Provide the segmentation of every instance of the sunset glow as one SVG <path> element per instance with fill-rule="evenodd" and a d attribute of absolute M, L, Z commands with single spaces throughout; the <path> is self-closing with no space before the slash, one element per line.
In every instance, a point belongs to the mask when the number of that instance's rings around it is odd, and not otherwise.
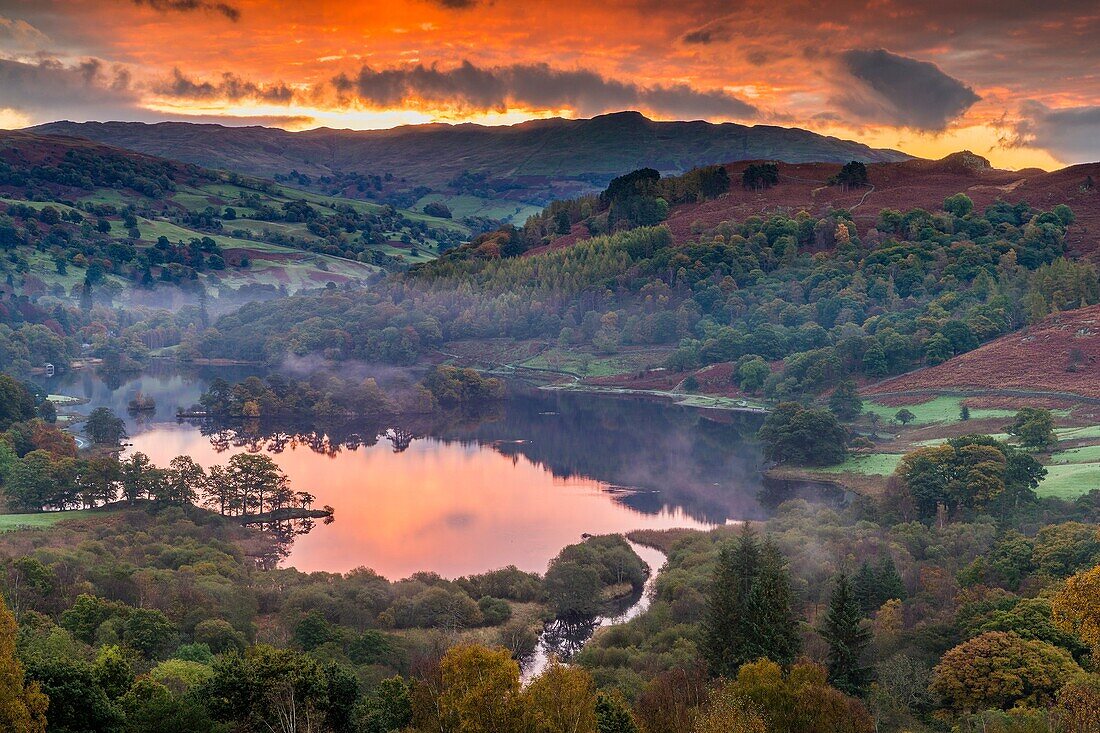
<path fill-rule="evenodd" d="M 1100 49 L 1093 39 L 1100 30 L 1100 14 L 1084 3 L 975 2 L 947 13 L 938 3 L 893 1 L 820 5 L 793 0 L 729 4 L 697 0 L 681 3 L 488 2 L 481 0 L 420 0 L 358 3 L 233 0 L 229 3 L 122 0 L 10 0 L 0 3 L 0 86 L 5 94 L 0 127 L 16 127 L 58 119 L 158 121 L 172 119 L 272 125 L 294 130 L 318 127 L 373 129 L 429 122 L 501 124 L 554 116 L 581 117 L 634 108 L 655 119 L 701 119 L 799 127 L 933 158 L 966 147 L 1005 167 L 1051 167 L 1100 157 L 1094 132 L 1100 124 Z"/>
<path fill-rule="evenodd" d="M 425 440 L 414 442 L 406 453 L 394 453 L 386 443 L 341 453 L 337 460 L 300 446 L 271 456 L 291 479 L 296 490 L 307 490 L 316 495 L 319 503 L 337 506 L 336 521 L 296 539 L 288 563 L 303 571 L 347 572 L 362 565 L 397 580 L 419 570 L 432 570 L 450 578 L 500 567 L 502 556 L 526 571 L 541 572 L 562 546 L 577 541 L 582 533 L 603 534 L 636 529 L 709 526 L 678 509 L 646 515 L 613 500 L 602 482 L 582 477 L 556 479 L 548 469 L 522 457 L 514 459 L 479 446 Z M 216 453 L 208 439 L 186 426 L 162 425 L 135 437 L 135 448 L 165 465 L 175 455 L 189 455 L 206 467 L 225 462 L 227 455 Z"/>

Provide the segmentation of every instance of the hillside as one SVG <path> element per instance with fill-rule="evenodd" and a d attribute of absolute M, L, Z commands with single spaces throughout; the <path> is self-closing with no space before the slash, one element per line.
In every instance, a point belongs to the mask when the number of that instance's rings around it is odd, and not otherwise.
<path fill-rule="evenodd" d="M 189 291 L 191 281 L 202 281 L 215 296 L 251 288 L 253 298 L 365 279 L 382 268 L 394 269 L 433 257 L 442 248 L 468 239 L 469 230 L 461 223 L 356 200 L 331 197 L 95 143 L 84 139 L 5 131 L 0 134 L 0 243 L 9 252 L 0 268 L 8 276 L 7 287 L 22 295 L 71 295 L 88 279 L 102 297 L 122 295 L 131 283 L 143 286 L 128 294 L 142 301 L 163 299 L 146 293 L 168 283 Z"/>
<path fill-rule="evenodd" d="M 728 220 L 742 220 L 780 210 L 792 213 L 803 210 L 817 216 L 831 208 L 850 210 L 861 232 L 873 227 L 882 208 L 904 211 L 920 207 L 933 212 L 941 209 L 945 198 L 963 191 L 980 211 L 998 199 L 1014 204 L 1022 201 L 1038 208 L 1049 208 L 1062 202 L 1072 207 L 1077 221 L 1066 234 L 1070 253 L 1090 253 L 1100 249 L 1100 188 L 1084 189 L 1086 179 L 1100 180 L 1100 163 L 1080 165 L 1051 172 L 1034 169 L 1015 171 L 993 169 L 985 159 L 966 151 L 936 161 L 916 160 L 868 164 L 868 178 L 874 189 L 850 189 L 825 184 L 841 167 L 834 163 L 779 163 L 780 184 L 765 190 L 749 190 L 738 185 L 746 163 L 727 164 L 733 184 L 729 193 L 715 200 L 674 206 L 666 223 L 678 242 L 692 238 L 692 228 L 708 228 Z M 584 234 L 579 226 L 570 236 L 554 241 L 554 247 L 568 245 Z"/>
<path fill-rule="evenodd" d="M 929 390 L 1004 390 L 1067 393 L 1100 399 L 1100 306 L 1091 306 L 1057 314 L 1028 329 L 1006 335 L 936 366 L 912 372 L 874 385 L 864 391 L 869 394 L 883 394 Z"/>
<path fill-rule="evenodd" d="M 581 120 L 551 119 L 498 127 L 433 124 L 372 131 L 318 129 L 298 133 L 260 127 L 229 127 L 180 123 L 52 123 L 33 128 L 35 132 L 78 136 L 150 154 L 218 168 L 271 177 L 289 175 L 293 170 L 311 177 L 310 183 L 359 197 L 419 199 L 427 193 L 418 186 L 448 197 L 462 195 L 538 204 L 599 190 L 614 176 L 648 165 L 665 173 L 679 173 L 701 165 L 730 160 L 777 159 L 795 163 L 810 161 L 901 161 L 909 156 L 803 130 L 761 125 L 715 124 L 704 122 L 654 122 L 632 111 Z M 322 185 L 319 176 L 333 179 Z"/>

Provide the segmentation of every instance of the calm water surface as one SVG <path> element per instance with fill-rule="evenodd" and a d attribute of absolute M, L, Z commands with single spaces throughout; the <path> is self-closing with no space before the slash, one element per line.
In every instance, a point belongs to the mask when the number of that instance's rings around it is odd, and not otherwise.
<path fill-rule="evenodd" d="M 120 384 L 108 384 L 89 371 L 48 381 L 50 391 L 89 399 L 82 411 L 103 405 L 126 417 L 133 447 L 161 465 L 184 453 L 205 466 L 226 462 L 233 454 L 247 450 L 267 452 L 286 471 L 295 490 L 308 491 L 335 510 L 335 521 L 297 538 L 285 563 L 306 571 L 345 571 L 364 565 L 394 579 L 425 569 L 451 577 L 509 565 L 540 573 L 563 546 L 580 540 L 582 533 L 600 534 L 646 528 L 705 527 L 737 519 L 763 517 L 758 449 L 741 439 L 753 433 L 756 418 L 686 409 L 641 401 L 513 389 L 509 400 L 486 415 L 439 417 L 404 425 L 245 425 L 229 429 L 176 423 L 176 408 L 193 405 L 213 375 L 239 380 L 248 370 L 207 369 L 183 372 L 165 366 Z M 126 404 L 140 390 L 157 400 L 156 414 L 139 417 L 126 415 Z"/>

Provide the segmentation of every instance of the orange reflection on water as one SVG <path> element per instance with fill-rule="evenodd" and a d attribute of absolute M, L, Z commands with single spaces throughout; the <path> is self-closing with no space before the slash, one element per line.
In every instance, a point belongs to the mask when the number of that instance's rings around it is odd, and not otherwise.
<path fill-rule="evenodd" d="M 561 479 L 523 457 L 504 456 L 488 447 L 417 439 L 404 453 L 394 453 L 387 442 L 327 457 L 301 445 L 271 456 L 290 477 L 293 489 L 315 494 L 318 506 L 325 504 L 335 507 L 335 523 L 317 526 L 310 534 L 297 538 L 286 564 L 305 571 L 344 572 L 359 566 L 369 567 L 390 578 L 401 578 L 419 570 L 433 570 L 449 578 L 514 564 L 525 570 L 541 572 L 563 546 L 578 541 L 582 533 L 601 534 L 635 529 L 708 526 L 678 511 L 646 514 L 617 503 L 600 482 L 581 478 Z M 217 453 L 200 433 L 191 426 L 164 424 L 133 437 L 134 449 L 146 453 L 156 464 L 164 466 L 175 456 L 187 454 L 206 467 L 227 461 L 234 452 Z"/>

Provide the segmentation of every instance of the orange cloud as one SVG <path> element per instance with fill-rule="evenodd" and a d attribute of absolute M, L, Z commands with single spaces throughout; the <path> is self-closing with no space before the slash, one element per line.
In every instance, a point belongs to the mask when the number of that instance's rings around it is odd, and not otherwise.
<path fill-rule="evenodd" d="M 0 18 L 0 29 L 34 39 L 67 65 L 91 55 L 132 70 L 141 108 L 158 113 L 273 114 L 273 106 L 293 116 L 330 120 L 342 110 L 350 126 L 373 125 L 389 119 L 511 119 L 561 112 L 575 116 L 622 107 L 641 108 L 658 116 L 764 120 L 857 137 L 872 124 L 878 138 L 913 139 L 909 128 L 944 128 L 942 140 L 954 140 L 961 130 L 981 130 L 996 151 L 1006 122 L 1023 121 L 1027 104 L 1040 103 L 1053 110 L 1099 105 L 1100 15 L 1093 0 L 1067 0 L 1052 6 L 1021 0 L 983 0 L 949 5 L 943 0 L 833 0 L 747 0 L 734 4 L 714 0 L 582 2 L 578 0 L 411 0 L 407 2 L 336 3 L 329 0 L 44 0 L 19 7 L 18 17 Z M 852 52 L 882 48 L 898 71 L 923 69 L 930 103 L 911 99 L 907 87 Z M 187 98 L 162 86 L 174 70 L 200 87 Z M 1031 139 L 1040 145 L 1068 126 L 1048 123 Z M 1081 146 L 1053 143 L 1046 149 L 1081 155 Z M 463 74 L 472 68 L 489 87 L 488 95 Z"/>

